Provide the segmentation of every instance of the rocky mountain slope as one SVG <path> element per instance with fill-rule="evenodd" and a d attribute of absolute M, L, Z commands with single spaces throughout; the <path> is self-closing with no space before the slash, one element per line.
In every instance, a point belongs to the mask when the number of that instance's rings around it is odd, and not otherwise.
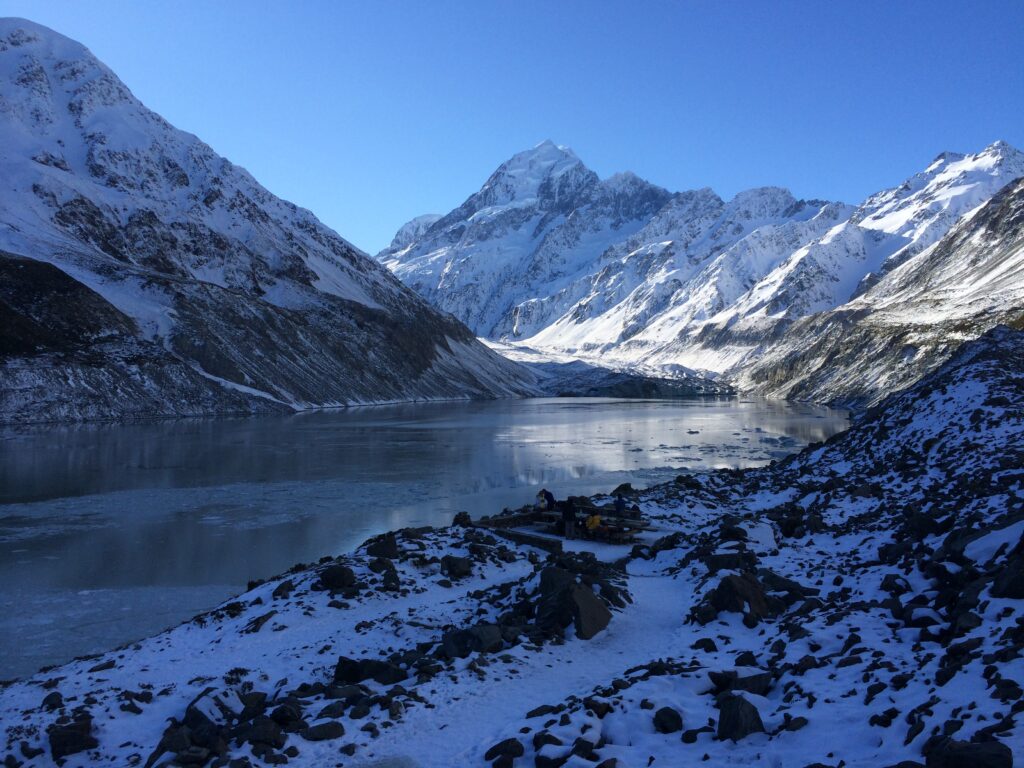
<path fill-rule="evenodd" d="M 783 394 L 824 398 L 848 404 L 871 402 L 892 389 L 804 388 L 798 382 L 815 374 L 814 368 L 765 373 L 761 362 L 820 341 L 810 333 L 789 335 L 794 322 L 801 329 L 835 325 L 892 294 L 896 286 L 914 278 L 934 287 L 945 279 L 944 294 L 953 296 L 970 287 L 972 323 L 978 333 L 1005 319 L 998 311 L 1013 288 L 1003 279 L 999 295 L 987 293 L 983 283 L 961 284 L 964 275 L 949 271 L 930 276 L 927 254 L 954 227 L 1024 172 L 1024 154 L 1000 141 L 975 155 L 943 153 L 926 169 L 897 187 L 871 196 L 859 206 L 796 199 L 777 187 L 750 190 L 725 203 L 708 189 L 672 194 L 656 212 L 637 204 L 630 209 L 648 218 L 617 230 L 585 197 L 565 199 L 560 218 L 531 203 L 523 207 L 512 198 L 486 198 L 488 219 L 521 214 L 520 226 L 484 230 L 474 226 L 479 193 L 446 217 L 404 232 L 379 258 L 406 283 L 466 321 L 480 334 L 556 355 L 572 355 L 597 364 L 675 376 L 697 370 L 721 374 L 741 385 L 778 395 L 785 374 L 796 380 Z M 587 177 L 579 162 L 568 150 L 546 143 L 509 161 L 511 165 L 534 163 L 531 189 L 538 189 L 570 168 L 577 178 Z M 548 234 L 569 226 L 603 233 L 590 243 L 574 239 L 570 248 Z M 962 306 L 947 316 L 933 303 L 926 323 L 962 316 Z M 843 358 L 832 379 L 839 382 L 856 360 Z M 473 312 L 484 297 L 490 304 L 485 320 Z M 560 161 L 548 166 L 534 161 L 557 152 Z M 948 350 L 970 334 L 947 337 Z M 592 177 L 574 188 L 589 189 L 598 182 Z M 895 372 L 889 360 L 884 375 Z M 638 192 L 649 203 L 657 198 Z"/>
<path fill-rule="evenodd" d="M 461 323 L 440 313 L 305 210 L 273 196 L 245 172 L 143 106 L 115 75 L 80 45 L 30 21 L 0 19 L 0 173 L 6 185 L 0 197 L 0 315 L 5 319 L 0 344 L 0 420 L 16 421 L 244 412 L 395 400 L 506 395 L 530 392 L 530 376 L 480 345 Z"/>
<path fill-rule="evenodd" d="M 1024 334 L 1000 327 L 964 347 L 942 367 L 858 418 L 850 430 L 769 467 L 688 475 L 630 496 L 660 529 L 632 548 L 576 540 L 558 554 L 516 543 L 463 518 L 448 529 L 408 529 L 372 539 L 350 555 L 292 569 L 180 627 L 133 645 L 0 687 L 0 747 L 8 765 L 123 766 L 268 764 L 442 766 L 680 765 L 875 766 L 1010 767 L 1022 741 L 1018 720 L 1024 697 Z"/>
<path fill-rule="evenodd" d="M 776 396 L 859 405 L 877 400 L 881 394 L 905 387 L 949 357 L 965 339 L 975 338 L 998 323 L 1024 329 L 1024 178 L 1008 184 L 979 210 L 968 216 L 938 243 L 892 269 L 870 290 L 839 308 L 805 317 L 788 327 L 783 335 L 756 349 L 736 374 L 739 385 Z M 710 346 L 724 341 L 709 331 L 704 337 Z M 723 340 L 729 344 L 729 330 Z"/>

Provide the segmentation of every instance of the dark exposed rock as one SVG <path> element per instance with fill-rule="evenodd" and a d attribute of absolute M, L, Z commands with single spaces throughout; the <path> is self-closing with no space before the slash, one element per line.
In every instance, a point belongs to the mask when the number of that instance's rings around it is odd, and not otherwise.
<path fill-rule="evenodd" d="M 99 747 L 98 740 L 92 735 L 92 717 L 84 716 L 65 724 L 55 724 L 48 729 L 48 737 L 52 756 L 54 760 Z"/>
<path fill-rule="evenodd" d="M 459 579 L 471 576 L 473 567 L 471 559 L 450 555 L 445 555 L 441 560 L 442 572 L 452 579 Z"/>
<path fill-rule="evenodd" d="M 743 613 L 745 625 L 754 626 L 762 620 L 778 613 L 782 607 L 773 599 L 767 596 L 763 586 L 755 575 L 748 573 L 737 575 L 726 575 L 715 588 L 708 593 L 703 604 L 696 609 L 695 616 L 699 623 L 705 624 L 714 619 L 719 612 L 726 611 Z"/>
<path fill-rule="evenodd" d="M 756 707 L 740 695 L 726 697 L 719 702 L 719 716 L 717 732 L 717 736 L 720 740 L 729 739 L 737 741 L 753 733 L 764 732 L 764 727 L 759 713 Z"/>
<path fill-rule="evenodd" d="M 501 629 L 495 624 L 482 624 L 466 629 L 446 632 L 442 639 L 441 648 L 444 655 L 450 659 L 463 658 L 474 652 L 490 653 L 500 650 L 504 644 Z"/>
<path fill-rule="evenodd" d="M 677 732 L 682 730 L 683 724 L 682 717 L 678 711 L 670 707 L 662 707 L 656 711 L 653 722 L 656 730 L 660 733 L 664 734 Z"/>
<path fill-rule="evenodd" d="M 941 737 L 936 741 L 925 744 L 926 767 L 931 768 L 1013 768 L 1013 755 L 1009 747 L 997 741 L 974 743 L 959 741 Z"/>
<path fill-rule="evenodd" d="M 345 732 L 342 723 L 333 720 L 325 722 L 318 723 L 308 727 L 301 731 L 300 734 L 303 738 L 309 741 L 321 741 L 337 739 L 343 736 Z"/>
<path fill-rule="evenodd" d="M 398 546 L 397 539 L 394 533 L 387 533 L 371 539 L 366 548 L 366 552 L 370 557 L 381 558 L 396 559 L 400 557 L 401 552 Z"/>
<path fill-rule="evenodd" d="M 405 680 L 408 676 L 407 672 L 400 667 L 392 663 L 379 660 L 369 659 L 355 660 L 344 656 L 339 658 L 335 668 L 334 679 L 335 683 L 354 684 L 370 678 L 381 684 L 392 684 Z"/>
<path fill-rule="evenodd" d="M 492 746 L 485 754 L 484 759 L 489 761 L 502 756 L 506 756 L 512 758 L 516 758 L 521 756 L 526 752 L 521 742 L 515 738 L 508 738 Z"/>
<path fill-rule="evenodd" d="M 338 564 L 333 564 L 324 569 L 320 573 L 320 580 L 323 587 L 329 590 L 339 590 L 351 587 L 356 583 L 356 578 L 352 569 L 344 565 Z"/>

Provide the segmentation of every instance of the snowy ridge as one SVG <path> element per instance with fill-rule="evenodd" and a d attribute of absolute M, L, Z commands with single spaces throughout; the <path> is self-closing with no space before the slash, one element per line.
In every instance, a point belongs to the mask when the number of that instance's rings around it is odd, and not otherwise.
<path fill-rule="evenodd" d="M 529 377 L 480 347 L 472 364 L 434 369 L 434 360 L 449 353 L 447 338 L 471 347 L 476 343 L 465 328 L 438 313 L 374 262 L 306 211 L 276 197 L 192 135 L 178 130 L 142 105 L 116 76 L 79 44 L 32 22 L 5 18 L 0 21 L 0 173 L 8 186 L 0 197 L 0 251 L 50 264 L 103 299 L 111 312 L 126 316 L 132 325 L 107 338 L 94 352 L 111 360 L 105 371 L 81 362 L 96 340 L 89 339 L 55 359 L 53 345 L 35 343 L 61 312 L 74 313 L 75 307 L 49 306 L 47 317 L 33 317 L 37 309 L 14 301 L 8 311 L 39 326 L 20 345 L 31 352 L 0 369 L 4 381 L 0 420 L 94 418 L 260 410 L 281 402 L 294 409 L 329 404 L 446 397 L 491 396 L 529 391 Z M 160 374 L 125 367 L 117 346 L 132 345 Z"/>
<path fill-rule="evenodd" d="M 778 765 L 1009 765 L 1019 744 L 1024 601 L 1024 334 L 1000 327 L 969 344 L 941 368 L 859 418 L 847 432 L 766 468 L 690 474 L 646 491 L 624 491 L 659 528 L 633 548 L 576 540 L 558 555 L 511 541 L 463 518 L 447 529 L 408 529 L 372 539 L 354 553 L 295 567 L 182 626 L 131 646 L 48 670 L 0 689 L 0 724 L 8 753 L 48 766 L 59 756 L 69 766 L 264 764 L 287 757 L 290 765 L 369 764 L 384 760 L 420 768 L 460 765 L 601 764 L 643 768 L 647 764 Z"/>
<path fill-rule="evenodd" d="M 714 372 L 740 385 L 779 395 L 778 380 L 767 384 L 757 372 L 762 357 L 774 358 L 809 342 L 806 334 L 787 340 L 790 324 L 801 326 L 861 312 L 892 290 L 894 280 L 920 279 L 934 286 L 939 275 L 927 277 L 927 253 L 960 222 L 968 219 L 1012 180 L 1024 175 L 1024 153 L 998 141 L 975 155 L 943 153 L 924 170 L 897 187 L 872 195 L 859 206 L 796 199 L 786 190 L 770 187 L 745 191 L 726 203 L 708 188 L 669 195 L 656 211 L 636 206 L 628 226 L 606 226 L 606 213 L 583 194 L 564 222 L 553 230 L 537 229 L 540 218 L 523 216 L 517 202 L 487 208 L 492 218 L 518 216 L 515 226 L 478 230 L 467 218 L 470 202 L 398 249 L 390 248 L 378 255 L 404 282 L 490 339 L 517 345 L 557 358 L 569 355 L 597 365 L 658 371 L 670 377 L 675 370 Z M 989 293 L 984 280 L 974 278 L 969 314 L 991 319 L 977 323 L 978 333 L 1004 320 L 995 316 L 1005 300 L 1021 299 L 1009 278 L 1002 280 L 1000 294 Z M 855 404 L 876 400 L 890 390 L 845 392 L 835 387 L 818 395 Z M 560 152 L 577 177 L 583 174 L 576 156 L 548 143 L 533 151 Z M 947 270 L 944 293 L 953 298 L 968 288 Z M 951 320 L 938 303 L 932 305 L 929 318 Z M 643 182 L 630 175 L 632 194 L 642 194 Z M 586 228 L 600 236 L 585 238 L 576 234 Z M 591 181 L 593 188 L 612 183 Z M 960 301 L 954 314 L 968 306 Z"/>

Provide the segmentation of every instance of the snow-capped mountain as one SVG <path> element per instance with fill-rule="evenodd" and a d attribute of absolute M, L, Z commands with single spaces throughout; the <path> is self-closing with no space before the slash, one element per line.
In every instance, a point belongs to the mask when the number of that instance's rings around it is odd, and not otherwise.
<path fill-rule="evenodd" d="M 33 22 L 7 18 L 0 21 L 0 241 L 5 282 L 2 310 L 12 329 L 0 371 L 0 418 L 17 420 L 195 413 L 427 398 L 489 396 L 529 391 L 529 376 L 480 345 L 463 325 L 439 313 L 307 211 L 272 195 L 244 171 L 142 105 L 125 85 L 83 46 Z"/>
<path fill-rule="evenodd" d="M 848 218 L 853 209 L 840 203 L 797 200 L 785 189 L 771 187 L 747 190 L 726 203 L 709 188 L 672 194 L 626 172 L 602 181 L 568 149 L 547 141 L 505 162 L 465 204 L 424 229 L 416 219 L 403 227 L 393 244 L 377 257 L 415 290 L 466 322 L 478 333 L 493 339 L 524 340 L 537 347 L 583 353 L 615 347 L 631 339 L 649 345 L 649 328 L 674 339 L 680 328 L 720 313 L 797 248 Z"/>
<path fill-rule="evenodd" d="M 524 323 L 536 323 L 527 317 L 531 309 L 521 307 L 522 301 L 558 292 L 571 285 L 604 249 L 636 232 L 671 198 L 668 192 L 627 173 L 602 181 L 569 150 L 547 141 L 512 158 L 495 171 L 480 190 L 453 211 L 431 224 L 408 243 L 404 234 L 419 227 L 415 220 L 404 226 L 394 244 L 377 256 L 406 283 L 438 306 L 456 315 L 479 335 L 496 338 L 522 332 L 515 329 Z"/>
<path fill-rule="evenodd" d="M 631 219 L 628 227 L 605 226 L 601 211 L 585 204 L 572 209 L 556 227 L 584 226 L 603 235 L 592 241 L 571 240 L 569 246 L 535 227 L 481 230 L 473 226 L 478 196 L 486 196 L 488 217 L 510 216 L 519 209 L 515 195 L 500 196 L 489 191 L 508 168 L 532 164 L 535 189 L 548 169 L 558 177 L 571 167 L 576 178 L 586 176 L 574 154 L 547 142 L 503 165 L 477 196 L 415 237 L 378 255 L 405 282 L 492 339 L 521 344 L 532 350 L 668 375 L 695 370 L 716 372 L 742 384 L 776 392 L 762 377 L 745 374 L 782 349 L 790 326 L 801 319 L 840 310 L 845 317 L 893 289 L 889 278 L 926 280 L 924 255 L 954 227 L 1024 172 L 1024 154 L 1000 141 L 973 155 L 943 153 L 924 170 L 897 187 L 872 195 L 859 206 L 796 199 L 786 190 L 772 187 L 744 191 L 726 203 L 708 188 L 673 194 L 643 222 Z M 973 288 L 972 312 L 985 314 L 999 305 L 980 283 Z M 945 295 L 957 295 L 962 288 L 955 273 L 946 273 Z M 829 397 L 858 401 L 850 391 L 830 390 Z M 488 313 L 484 322 L 473 311 L 487 301 Z M 945 312 L 941 305 L 932 307 L 932 318 Z M 637 219 L 650 207 L 634 206 Z M 557 151 L 559 162 L 541 163 Z"/>
<path fill-rule="evenodd" d="M 979 209 L 967 215 L 938 242 L 890 270 L 875 286 L 842 307 L 802 318 L 783 333 L 758 347 L 736 374 L 739 385 L 776 396 L 857 404 L 874 402 L 885 393 L 904 388 L 947 359 L 966 340 L 977 337 L 998 323 L 1020 328 L 1024 323 L 1024 177 L 1007 185 Z"/>

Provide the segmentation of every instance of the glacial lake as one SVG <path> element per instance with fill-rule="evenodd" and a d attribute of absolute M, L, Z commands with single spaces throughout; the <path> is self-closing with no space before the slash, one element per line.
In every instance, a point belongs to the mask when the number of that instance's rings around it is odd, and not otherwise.
<path fill-rule="evenodd" d="M 248 581 L 281 573 L 296 563 L 349 551 L 371 535 L 399 527 L 446 524 L 463 509 L 475 517 L 532 502 L 541 485 L 559 496 L 607 492 L 625 481 L 641 488 L 673 478 L 681 471 L 760 465 L 845 429 L 848 415 L 843 411 L 765 400 L 664 401 L 563 398 L 403 405 L 317 412 L 284 417 L 182 420 L 132 424 L 0 429 L 0 680 L 32 674 L 41 666 L 108 649 L 159 632 L 243 590 Z"/>

